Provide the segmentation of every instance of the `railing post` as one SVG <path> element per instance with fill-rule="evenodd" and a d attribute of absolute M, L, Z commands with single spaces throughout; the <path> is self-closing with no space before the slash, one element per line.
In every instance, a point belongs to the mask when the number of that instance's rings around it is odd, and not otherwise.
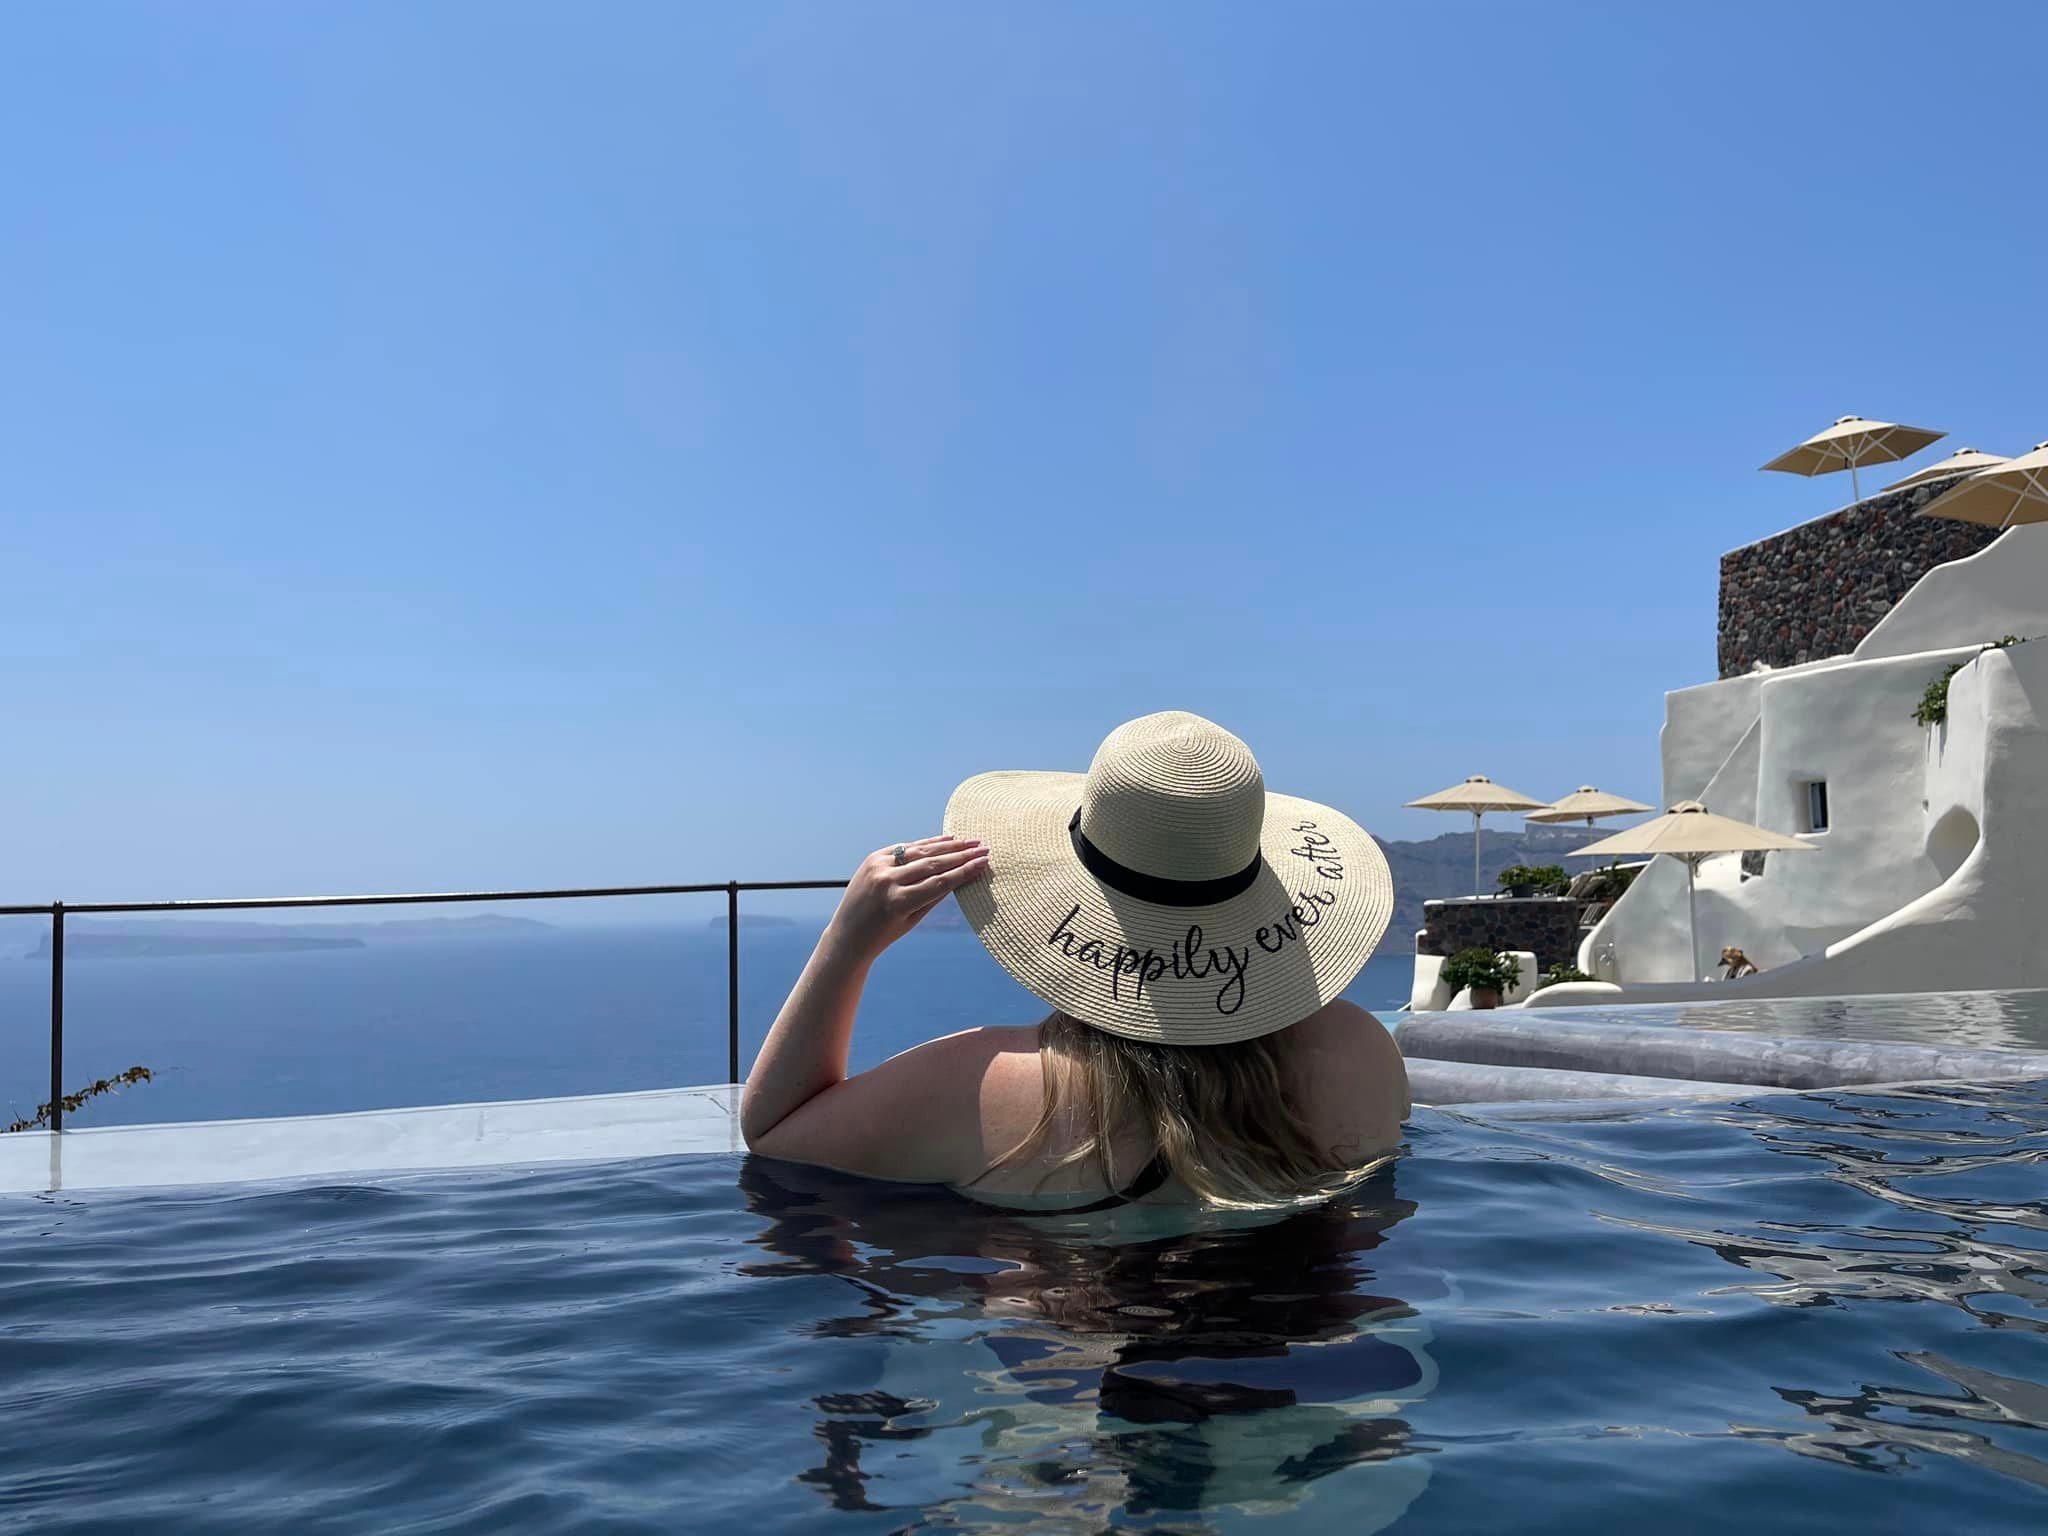
<path fill-rule="evenodd" d="M 739 933 L 739 886 L 737 881 L 730 881 L 727 886 L 728 912 L 728 1038 L 729 1082 L 740 1083 Z"/>
<path fill-rule="evenodd" d="M 50 1107 L 49 1127 L 54 1133 L 62 1129 L 63 1095 L 64 940 L 65 936 L 63 903 L 54 901 L 51 910 L 51 987 L 50 1010 Z"/>

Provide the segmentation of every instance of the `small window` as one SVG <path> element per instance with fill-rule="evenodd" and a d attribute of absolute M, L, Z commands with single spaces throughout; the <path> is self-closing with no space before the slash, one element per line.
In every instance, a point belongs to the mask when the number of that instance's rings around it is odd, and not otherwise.
<path fill-rule="evenodd" d="M 1826 832 L 1830 827 L 1828 789 L 1827 782 L 1823 780 L 1807 781 L 1803 786 L 1805 793 L 1805 831 L 1813 833 Z"/>

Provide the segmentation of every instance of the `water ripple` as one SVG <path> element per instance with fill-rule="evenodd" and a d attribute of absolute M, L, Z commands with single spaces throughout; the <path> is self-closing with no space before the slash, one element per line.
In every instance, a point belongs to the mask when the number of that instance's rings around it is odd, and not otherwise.
<path fill-rule="evenodd" d="M 255 1190 L 0 1201 L 0 1527 L 58 1531 L 739 1531 L 1236 1530 L 1260 1521 L 1350 1532 L 1413 1528 L 1584 1531 L 1612 1521 L 1678 1532 L 1745 1526 L 1859 1533 L 1908 1525 L 2031 1533 L 2048 1507 L 2048 1096 L 2039 1085 L 1764 1096 L 1736 1105 L 1421 1115 L 1406 1159 L 1348 1202 L 1256 1226 L 1177 1232 L 1125 1214 L 1079 1230 L 776 1164 L 710 1158 Z"/>

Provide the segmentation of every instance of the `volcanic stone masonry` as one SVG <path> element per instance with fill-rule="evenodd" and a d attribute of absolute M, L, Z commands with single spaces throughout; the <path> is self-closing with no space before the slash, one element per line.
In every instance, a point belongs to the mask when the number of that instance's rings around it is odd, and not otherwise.
<path fill-rule="evenodd" d="M 1579 940 L 1582 902 L 1561 897 L 1499 898 L 1434 899 L 1424 903 L 1424 927 L 1416 938 L 1417 953 L 1448 956 L 1470 947 L 1494 952 L 1533 951 L 1539 970 L 1575 961 Z"/>
<path fill-rule="evenodd" d="M 1758 664 L 1779 667 L 1850 653 L 1912 586 L 1933 567 L 1976 553 L 1995 539 L 1995 530 L 1941 518 L 1920 518 L 1913 514 L 1956 481 L 1952 477 L 1873 496 L 1840 511 L 1723 555 L 1721 563 L 1718 641 L 1720 677 L 1746 674 Z"/>

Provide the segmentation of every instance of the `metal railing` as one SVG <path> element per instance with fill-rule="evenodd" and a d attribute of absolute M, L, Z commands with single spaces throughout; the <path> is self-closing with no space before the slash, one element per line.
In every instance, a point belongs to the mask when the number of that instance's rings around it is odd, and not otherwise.
<path fill-rule="evenodd" d="M 51 919 L 50 1048 L 50 1130 L 61 1131 L 65 1091 L 63 1087 L 65 919 L 71 915 L 94 915 L 499 902 L 620 897 L 725 894 L 727 899 L 728 951 L 728 1081 L 740 1081 L 739 967 L 740 895 L 745 892 L 843 889 L 847 882 L 842 880 L 769 881 L 540 890 L 188 900 L 0 905 L 0 916 L 47 916 Z"/>

